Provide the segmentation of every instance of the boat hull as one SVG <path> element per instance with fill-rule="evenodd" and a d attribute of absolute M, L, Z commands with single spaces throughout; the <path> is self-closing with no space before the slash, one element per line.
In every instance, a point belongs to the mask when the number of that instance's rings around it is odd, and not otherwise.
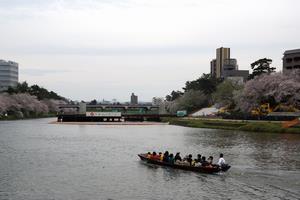
<path fill-rule="evenodd" d="M 210 174 L 217 173 L 222 171 L 224 172 L 226 171 L 231 167 L 228 165 L 221 168 L 219 166 L 205 167 L 199 167 L 184 165 L 172 164 L 164 162 L 158 160 L 154 160 L 147 158 L 147 154 L 138 154 L 138 155 L 142 161 L 152 164 L 163 166 L 171 167 L 172 168 L 184 170 L 188 171 L 192 171 L 201 173 L 205 173 Z"/>

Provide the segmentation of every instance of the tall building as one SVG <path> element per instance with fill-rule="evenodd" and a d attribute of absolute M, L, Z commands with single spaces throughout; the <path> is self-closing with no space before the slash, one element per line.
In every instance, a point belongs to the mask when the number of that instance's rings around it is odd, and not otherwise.
<path fill-rule="evenodd" d="M 216 59 L 213 59 L 210 64 L 211 64 L 211 75 L 212 77 L 221 78 L 230 78 L 230 79 L 246 81 L 249 75 L 249 70 L 238 70 L 237 60 L 233 58 L 230 58 L 230 48 L 226 48 L 222 47 L 216 50 Z"/>
<path fill-rule="evenodd" d="M 213 59 L 210 64 L 211 66 L 211 75 L 212 77 L 216 77 L 216 72 L 217 74 L 216 70 L 217 72 L 216 63 L 216 59 Z"/>
<path fill-rule="evenodd" d="M 288 50 L 284 52 L 283 63 L 283 73 L 285 73 L 294 69 L 300 69 L 300 49 L 295 49 L 293 50 Z"/>
<path fill-rule="evenodd" d="M 131 99 L 130 104 L 133 105 L 137 105 L 138 103 L 138 97 L 136 94 L 135 96 L 133 92 L 131 95 Z"/>
<path fill-rule="evenodd" d="M 11 61 L 0 60 L 0 91 L 6 90 L 7 88 L 11 86 L 12 87 L 16 86 L 18 82 L 18 63 Z"/>
<path fill-rule="evenodd" d="M 230 59 L 230 48 L 226 48 L 222 47 L 216 50 L 216 77 L 219 78 L 222 76 L 222 70 L 224 65 L 224 61 L 227 59 Z"/>

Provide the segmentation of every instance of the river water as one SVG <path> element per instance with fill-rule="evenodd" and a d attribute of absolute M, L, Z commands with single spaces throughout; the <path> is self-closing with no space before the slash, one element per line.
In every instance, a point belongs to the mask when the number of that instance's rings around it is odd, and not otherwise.
<path fill-rule="evenodd" d="M 99 199 L 103 200 L 134 199 L 176 199 L 180 200 L 187 199 L 300 199 L 300 135 L 284 134 L 253 133 L 207 129 L 200 129 L 166 125 L 73 125 L 49 124 L 52 119 L 37 119 L 39 120 L 5 121 L 0 121 L 0 200 L 10 199 L 15 200 L 38 200 Z M 195 155 L 199 153 L 217 158 L 219 153 L 223 151 L 226 161 L 233 166 L 228 172 L 222 174 L 210 175 L 165 168 L 142 163 L 137 156 L 138 153 L 152 151 L 161 151 L 168 150 L 172 152 L 179 151 L 183 154 L 191 153 Z"/>

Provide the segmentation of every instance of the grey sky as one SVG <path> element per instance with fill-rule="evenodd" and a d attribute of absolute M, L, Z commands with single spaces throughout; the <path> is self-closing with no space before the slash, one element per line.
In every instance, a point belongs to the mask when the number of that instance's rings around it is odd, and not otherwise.
<path fill-rule="evenodd" d="M 135 92 L 141 100 L 150 100 L 154 96 L 164 96 L 174 89 L 182 89 L 186 80 L 192 80 L 209 71 L 209 62 L 215 55 L 215 49 L 221 46 L 231 47 L 232 57 L 237 58 L 240 69 L 249 69 L 251 62 L 263 57 L 273 58 L 273 65 L 281 70 L 281 61 L 283 50 L 300 48 L 300 27 L 299 23 L 300 15 L 298 11 L 300 7 L 300 0 L 254 0 L 250 1 L 232 0 L 212 0 L 208 1 L 192 0 L 50 0 L 0 0 L 0 29 L 1 33 L 0 42 L 0 58 L 19 62 L 21 70 L 20 79 L 25 80 L 31 84 L 38 84 L 55 91 L 64 96 L 79 100 L 104 99 L 111 99 L 116 98 L 121 101 L 127 101 L 131 92 Z"/>

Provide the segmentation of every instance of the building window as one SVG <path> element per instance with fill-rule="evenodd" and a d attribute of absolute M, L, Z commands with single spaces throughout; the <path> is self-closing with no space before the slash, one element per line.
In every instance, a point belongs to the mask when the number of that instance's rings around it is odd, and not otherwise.
<path fill-rule="evenodd" d="M 296 65 L 295 64 L 294 69 L 300 69 L 300 65 Z"/>
<path fill-rule="evenodd" d="M 287 66 L 286 69 L 288 69 L 288 70 L 293 68 L 291 67 L 293 66 Z"/>
<path fill-rule="evenodd" d="M 292 62 L 292 58 L 286 58 L 286 63 L 291 63 Z"/>
<path fill-rule="evenodd" d="M 295 62 L 299 62 L 300 61 L 300 57 L 295 57 L 294 60 Z"/>

